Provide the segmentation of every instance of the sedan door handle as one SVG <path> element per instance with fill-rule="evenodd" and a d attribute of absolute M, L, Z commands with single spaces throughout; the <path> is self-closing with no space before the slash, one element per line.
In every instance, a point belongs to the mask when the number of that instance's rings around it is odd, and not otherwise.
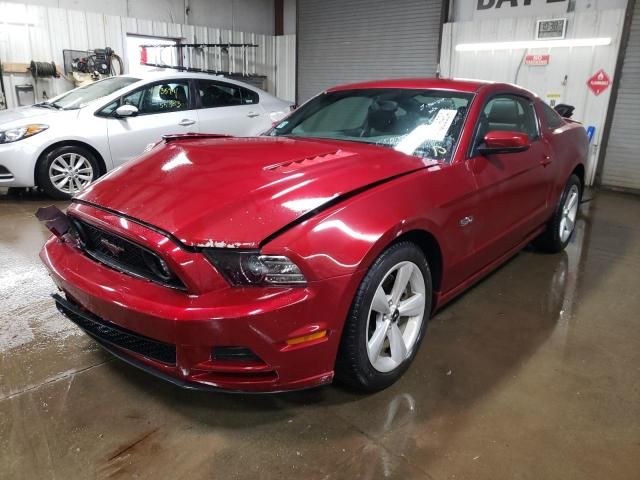
<path fill-rule="evenodd" d="M 247 117 L 251 118 L 258 117 L 260 114 L 256 112 L 252 112 L 254 111 L 247 113 Z"/>
<path fill-rule="evenodd" d="M 195 122 L 194 120 L 188 119 L 182 119 L 179 123 L 178 125 L 183 126 L 189 126 L 194 124 Z"/>
<path fill-rule="evenodd" d="M 545 167 L 552 163 L 552 159 L 551 156 L 547 155 L 544 155 L 541 161 L 541 165 L 544 167 Z"/>

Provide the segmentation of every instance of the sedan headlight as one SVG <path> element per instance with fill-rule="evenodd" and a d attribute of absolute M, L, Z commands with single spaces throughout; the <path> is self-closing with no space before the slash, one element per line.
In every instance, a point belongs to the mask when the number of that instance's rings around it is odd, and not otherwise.
<path fill-rule="evenodd" d="M 0 143 L 9 143 L 21 140 L 30 137 L 39 133 L 49 128 L 49 125 L 39 124 L 30 124 L 24 126 L 2 130 L 0 130 Z"/>
<path fill-rule="evenodd" d="M 306 283 L 306 279 L 297 265 L 286 256 L 274 255 L 263 255 L 258 252 L 228 251 L 219 250 L 205 250 L 204 252 L 207 257 L 224 277 L 234 286 L 302 285 Z"/>

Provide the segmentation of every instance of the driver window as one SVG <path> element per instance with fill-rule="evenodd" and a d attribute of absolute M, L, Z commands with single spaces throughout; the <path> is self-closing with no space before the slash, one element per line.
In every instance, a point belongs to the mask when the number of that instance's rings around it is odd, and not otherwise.
<path fill-rule="evenodd" d="M 134 92 L 122 98 L 122 105 L 131 105 L 137 107 L 140 115 L 149 114 L 164 113 L 189 109 L 189 86 L 187 81 L 181 81 L 177 82 L 169 82 L 160 84 L 156 84 Z"/>
<path fill-rule="evenodd" d="M 536 118 L 531 104 L 523 98 L 509 95 L 501 95 L 493 98 L 488 102 L 482 112 L 479 120 L 479 124 L 476 136 L 476 145 L 481 144 L 486 134 L 492 131 L 514 131 L 524 133 L 529 136 L 530 141 L 536 140 L 538 137 Z"/>

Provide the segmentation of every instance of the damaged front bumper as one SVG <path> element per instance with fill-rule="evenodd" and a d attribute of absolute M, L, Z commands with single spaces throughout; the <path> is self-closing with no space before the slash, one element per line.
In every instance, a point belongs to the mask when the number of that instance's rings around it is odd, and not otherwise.
<path fill-rule="evenodd" d="M 201 252 L 186 252 L 168 244 L 166 237 L 150 230 L 136 237 L 167 258 L 173 252 L 176 263 L 191 268 L 186 284 L 200 283 L 188 291 L 172 289 L 113 269 L 84 254 L 61 217 L 48 212 L 42 219 L 57 233 L 47 241 L 41 252 L 41 258 L 62 294 L 54 296 L 58 309 L 106 349 L 127 362 L 172 383 L 185 388 L 242 392 L 274 392 L 307 388 L 331 383 L 342 325 L 351 301 L 348 276 L 312 282 L 302 287 L 263 287 L 233 288 L 218 279 L 211 281 L 218 274 Z M 118 222 L 120 229 L 144 227 Z"/>

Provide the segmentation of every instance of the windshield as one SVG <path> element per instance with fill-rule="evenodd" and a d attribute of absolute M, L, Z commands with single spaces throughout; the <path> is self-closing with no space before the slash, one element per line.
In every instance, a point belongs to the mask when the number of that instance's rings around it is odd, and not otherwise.
<path fill-rule="evenodd" d="M 316 97 L 304 105 L 268 133 L 273 136 L 311 137 L 363 142 L 388 147 L 407 154 L 440 160 L 449 161 L 455 148 L 472 94 L 440 90 L 386 89 L 365 89 L 329 92 Z"/>
<path fill-rule="evenodd" d="M 83 107 L 92 101 L 109 95 L 131 84 L 139 81 L 139 78 L 127 77 L 111 77 L 100 81 L 74 89 L 53 99 L 45 104 L 52 105 L 57 108 L 68 109 L 75 109 Z"/>

